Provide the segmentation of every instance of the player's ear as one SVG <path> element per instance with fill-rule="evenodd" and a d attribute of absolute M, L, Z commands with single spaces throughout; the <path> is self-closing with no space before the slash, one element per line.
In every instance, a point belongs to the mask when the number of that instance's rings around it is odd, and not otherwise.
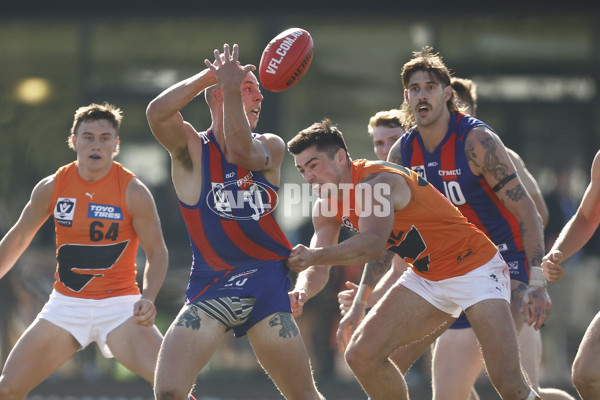
<path fill-rule="evenodd" d="M 449 101 L 453 93 L 453 89 L 451 85 L 445 85 L 444 88 L 444 95 L 446 103 L 448 101 Z"/>
<path fill-rule="evenodd" d="M 336 152 L 336 156 L 335 158 L 338 163 L 342 163 L 346 161 L 347 156 L 346 155 L 346 151 L 342 148 L 341 148 Z"/>
<path fill-rule="evenodd" d="M 407 103 L 408 103 L 408 91 L 406 88 L 404 91 L 404 98 Z"/>

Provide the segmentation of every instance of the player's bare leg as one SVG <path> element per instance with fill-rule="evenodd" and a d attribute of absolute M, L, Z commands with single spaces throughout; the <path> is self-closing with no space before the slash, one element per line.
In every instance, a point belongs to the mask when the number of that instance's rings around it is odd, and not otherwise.
<path fill-rule="evenodd" d="M 439 327 L 451 319 L 450 315 L 441 311 L 412 291 L 401 285 L 397 284 L 389 290 L 381 301 L 369 312 L 352 337 L 345 354 L 348 363 L 365 391 L 373 400 L 394 399 L 408 399 L 408 390 L 403 375 L 389 358 L 392 353 L 400 347 L 418 340 L 434 331 Z"/>
<path fill-rule="evenodd" d="M 508 400 L 527 399 L 532 390 L 521 368 L 515 327 L 508 303 L 504 300 L 498 299 L 487 299 L 473 305 L 465 311 L 480 343 L 488 374 L 492 383 L 503 399 Z"/>
<path fill-rule="evenodd" d="M 573 383 L 583 400 L 594 399 L 600 399 L 600 313 L 597 313 L 593 320 L 587 329 L 582 340 L 575 358 L 572 370 Z"/>
<path fill-rule="evenodd" d="M 25 332 L 18 341 L 10 353 L 4 366 L 0 380 L 0 398 L 4 400 L 23 400 L 29 392 L 56 371 L 74 355 L 79 350 L 80 345 L 69 332 L 43 319 L 37 319 Z"/>
<path fill-rule="evenodd" d="M 315 384 L 308 354 L 298 327 L 291 313 L 285 312 L 278 312 L 267 317 L 248 330 L 247 335 L 258 360 L 282 394 L 288 400 L 320 400 L 324 399 L 317 389 Z"/>

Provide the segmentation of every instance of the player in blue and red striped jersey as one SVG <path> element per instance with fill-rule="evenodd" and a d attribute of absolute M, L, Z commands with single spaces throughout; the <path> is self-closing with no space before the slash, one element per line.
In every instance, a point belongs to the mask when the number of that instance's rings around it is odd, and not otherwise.
<path fill-rule="evenodd" d="M 313 378 L 308 355 L 298 328 L 292 316 L 288 294 L 290 283 L 284 262 L 290 254 L 291 246 L 273 216 L 280 179 L 280 169 L 286 146 L 281 138 L 273 134 L 255 134 L 263 99 L 253 66 L 238 64 L 238 46 L 234 44 L 232 53 L 226 43 L 222 56 L 216 49 L 214 62 L 205 61 L 207 68 L 195 75 L 168 88 L 149 104 L 147 114 L 150 126 L 156 138 L 170 152 L 172 163 L 172 178 L 189 236 L 193 254 L 192 267 L 184 305 L 166 334 L 160 351 L 156 374 L 155 393 L 157 399 L 183 399 L 192 388 L 197 375 L 209 361 L 226 332 L 232 330 L 236 337 L 247 335 L 258 360 L 286 399 L 321 399 Z M 205 132 L 197 132 L 182 116 L 180 111 L 202 91 L 211 112 L 212 124 Z"/>
<path fill-rule="evenodd" d="M 482 230 L 497 246 L 510 269 L 512 290 L 511 304 L 517 331 L 522 326 L 528 301 L 532 314 L 527 323 L 539 329 L 548 315 L 551 305 L 539 266 L 544 248 L 542 225 L 534 203 L 526 191 L 505 147 L 491 128 L 481 121 L 462 113 L 457 104 L 451 84 L 450 73 L 439 56 L 426 47 L 403 67 L 402 78 L 405 89 L 405 102 L 402 107 L 413 126 L 390 151 L 388 160 L 407 166 L 418 172 L 451 200 L 469 220 Z M 434 397 L 466 398 L 473 382 L 464 378 L 465 372 L 448 366 L 442 375 L 443 384 L 434 385 Z M 479 366 L 471 371 L 474 380 L 479 372 Z"/>

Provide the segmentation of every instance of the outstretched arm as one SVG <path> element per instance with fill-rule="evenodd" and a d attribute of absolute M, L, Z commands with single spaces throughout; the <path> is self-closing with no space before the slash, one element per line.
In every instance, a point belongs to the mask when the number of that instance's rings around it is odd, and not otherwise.
<path fill-rule="evenodd" d="M 565 260 L 574 254 L 584 246 L 591 237 L 600 224 L 600 150 L 595 156 L 592 165 L 590 182 L 586 190 L 576 213 L 563 228 L 560 233 L 552 248 L 544 258 L 542 265 L 546 277 L 551 281 L 561 280 L 565 273 L 559 263 Z"/>
<path fill-rule="evenodd" d="M 266 134 L 256 138 L 252 137 L 252 128 L 256 126 L 261 107 L 262 97 L 256 77 L 251 72 L 257 68 L 250 64 L 243 66 L 238 62 L 239 50 L 238 44 L 234 44 L 231 52 L 229 45 L 225 44 L 223 50 L 223 55 L 219 55 L 219 50 L 214 51 L 215 61 L 204 60 L 207 67 L 212 70 L 217 79 L 219 89 L 222 91 L 223 113 L 223 129 L 226 142 L 225 154 L 229 162 L 253 171 L 265 171 L 268 179 L 277 185 L 279 181 L 279 169 L 285 153 L 285 146 L 283 140 L 276 135 Z"/>
<path fill-rule="evenodd" d="M 50 215 L 51 211 L 49 206 L 54 184 L 54 174 L 42 180 L 34 187 L 29 201 L 24 208 L 17 222 L 0 241 L 0 278 L 6 275 L 27 248 L 37 232 Z"/>

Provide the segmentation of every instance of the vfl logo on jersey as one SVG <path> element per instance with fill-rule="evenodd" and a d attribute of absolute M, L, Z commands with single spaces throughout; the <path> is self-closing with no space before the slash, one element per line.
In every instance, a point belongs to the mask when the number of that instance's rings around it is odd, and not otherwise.
<path fill-rule="evenodd" d="M 507 263 L 509 271 L 518 271 L 519 269 L 519 262 L 517 261 L 511 261 L 507 262 Z"/>
<path fill-rule="evenodd" d="M 359 232 L 357 228 L 355 228 L 349 219 L 346 215 L 343 215 L 342 218 L 342 222 L 344 226 L 355 232 Z"/>
<path fill-rule="evenodd" d="M 271 193 L 274 193 L 269 187 L 259 182 L 245 182 L 233 181 L 231 182 L 221 183 L 211 182 L 212 188 L 208 194 L 206 200 L 207 204 L 212 211 L 220 217 L 225 219 L 240 220 L 247 220 L 251 219 L 257 221 L 263 216 L 272 213 L 276 207 L 278 202 L 277 195 L 274 199 Z"/>
<path fill-rule="evenodd" d="M 90 203 L 88 209 L 88 218 L 101 219 L 116 220 L 123 221 L 123 216 L 121 208 L 119 207 L 108 205 L 96 204 Z"/>
<path fill-rule="evenodd" d="M 423 179 L 427 180 L 426 173 L 424 165 L 421 165 L 417 166 L 412 166 L 411 169 L 419 174 Z"/>
<path fill-rule="evenodd" d="M 56 222 L 61 225 L 69 227 L 72 225 L 76 203 L 76 198 L 58 198 L 54 211 L 54 217 Z"/>

